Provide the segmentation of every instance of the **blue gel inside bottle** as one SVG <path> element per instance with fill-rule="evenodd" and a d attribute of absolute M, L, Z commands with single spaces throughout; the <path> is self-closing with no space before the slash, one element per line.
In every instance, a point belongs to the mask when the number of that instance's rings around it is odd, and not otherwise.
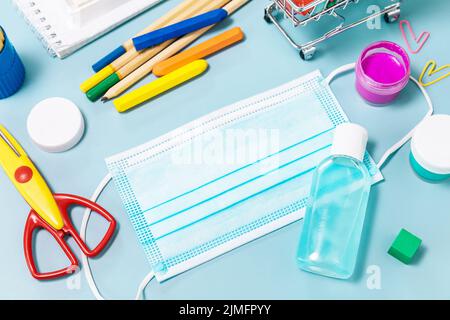
<path fill-rule="evenodd" d="M 314 174 L 309 203 L 305 216 L 303 228 L 297 253 L 298 266 L 303 270 L 334 278 L 347 279 L 351 277 L 355 269 L 369 196 L 372 179 L 366 167 L 361 160 L 347 155 L 332 155 L 324 160 L 317 168 Z"/>

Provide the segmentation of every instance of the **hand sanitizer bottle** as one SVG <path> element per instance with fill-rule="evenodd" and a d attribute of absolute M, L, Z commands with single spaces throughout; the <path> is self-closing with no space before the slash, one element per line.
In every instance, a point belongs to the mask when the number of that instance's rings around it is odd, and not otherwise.
<path fill-rule="evenodd" d="M 309 202 L 305 216 L 304 223 L 297 254 L 298 266 L 304 270 L 326 276 L 343 279 L 349 279 L 354 272 L 372 180 L 370 174 L 363 163 L 368 137 L 367 130 L 358 125 L 347 123 L 336 127 L 333 144 L 331 148 L 331 155 L 320 163 L 314 173 Z"/>

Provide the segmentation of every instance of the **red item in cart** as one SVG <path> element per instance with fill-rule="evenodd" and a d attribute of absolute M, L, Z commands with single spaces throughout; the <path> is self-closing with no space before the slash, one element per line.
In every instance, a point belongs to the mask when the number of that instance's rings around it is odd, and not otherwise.
<path fill-rule="evenodd" d="M 316 0 L 292 0 L 292 2 L 296 5 L 300 7 L 303 7 L 315 1 Z M 297 12 L 305 16 L 315 9 L 313 8 L 310 9 L 302 12 Z M 292 9 L 291 5 L 287 2 L 286 3 L 286 9 L 289 11 L 293 10 Z M 284 2 L 284 0 L 280 0 L 280 2 Z"/>

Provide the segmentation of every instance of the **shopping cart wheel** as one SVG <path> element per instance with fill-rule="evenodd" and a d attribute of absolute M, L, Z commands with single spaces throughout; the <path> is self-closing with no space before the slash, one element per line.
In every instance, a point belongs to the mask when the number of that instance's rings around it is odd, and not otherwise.
<path fill-rule="evenodd" d="M 401 12 L 400 8 L 395 10 L 391 11 L 384 14 L 384 18 L 387 23 L 393 23 L 399 20 Z"/>
<path fill-rule="evenodd" d="M 310 48 L 305 48 L 300 50 L 300 56 L 302 60 L 307 61 L 312 59 L 316 51 L 316 48 L 314 47 L 308 47 Z"/>

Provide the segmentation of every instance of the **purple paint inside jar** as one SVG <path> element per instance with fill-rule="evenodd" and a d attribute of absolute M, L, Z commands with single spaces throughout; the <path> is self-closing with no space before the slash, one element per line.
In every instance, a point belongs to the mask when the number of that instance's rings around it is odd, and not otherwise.
<path fill-rule="evenodd" d="M 366 75 L 376 82 L 384 84 L 390 84 L 395 83 L 403 79 L 406 73 L 406 71 L 403 65 L 398 58 L 388 53 L 378 52 L 380 53 L 375 53 L 366 58 L 362 62 L 362 67 Z"/>
<path fill-rule="evenodd" d="M 409 58 L 405 50 L 398 45 L 394 43 L 386 41 L 382 41 L 371 45 L 363 51 L 356 65 L 356 87 L 361 96 L 367 101 L 372 104 L 379 105 L 383 105 L 393 101 L 408 83 L 410 74 L 410 63 Z"/>

